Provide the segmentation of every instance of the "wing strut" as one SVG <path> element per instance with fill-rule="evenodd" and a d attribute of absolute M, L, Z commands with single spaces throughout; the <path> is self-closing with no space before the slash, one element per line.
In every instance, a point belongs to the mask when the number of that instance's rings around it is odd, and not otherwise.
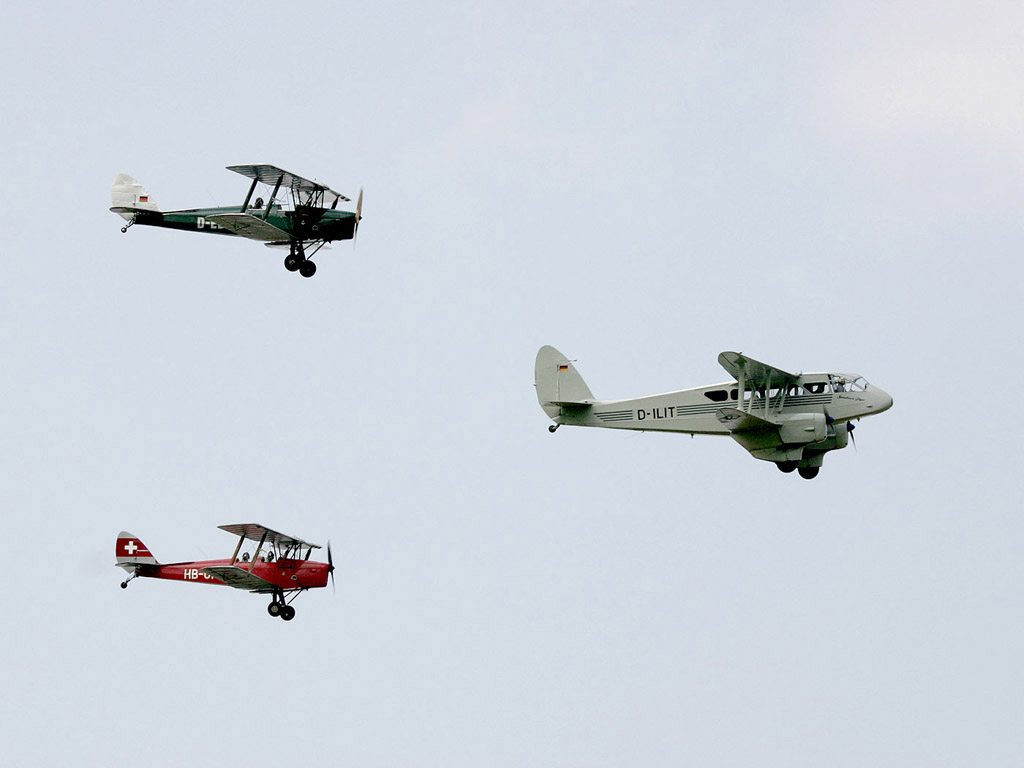
<path fill-rule="evenodd" d="M 258 559 L 260 552 L 268 534 L 267 531 L 264 531 L 262 536 L 256 549 L 256 551 L 252 559 L 252 563 L 250 566 L 250 574 Z"/>
<path fill-rule="evenodd" d="M 264 213 L 263 220 L 267 220 L 277 194 L 284 179 L 284 174 L 282 173 L 279 177 L 276 183 Z"/>
<path fill-rule="evenodd" d="M 745 378 L 745 359 L 741 358 L 736 362 L 739 370 L 738 383 L 738 407 L 740 411 L 744 410 Z"/>
<path fill-rule="evenodd" d="M 244 533 L 240 538 L 238 544 L 237 544 L 232 556 L 230 565 L 234 566 L 237 560 L 238 552 L 240 551 L 241 547 L 245 540 Z"/>
<path fill-rule="evenodd" d="M 242 205 L 241 210 L 242 214 L 246 212 L 251 198 L 255 190 L 256 186 L 258 182 L 258 179 L 254 178 L 247 195 Z"/>

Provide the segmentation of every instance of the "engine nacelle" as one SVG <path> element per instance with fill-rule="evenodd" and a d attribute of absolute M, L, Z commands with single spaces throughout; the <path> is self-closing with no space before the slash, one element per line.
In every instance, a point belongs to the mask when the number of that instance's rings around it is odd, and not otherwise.
<path fill-rule="evenodd" d="M 793 414 L 782 416 L 780 420 L 779 434 L 781 441 L 785 444 L 801 444 L 822 441 L 828 436 L 828 425 L 824 413 L 809 413 L 807 414 Z"/>

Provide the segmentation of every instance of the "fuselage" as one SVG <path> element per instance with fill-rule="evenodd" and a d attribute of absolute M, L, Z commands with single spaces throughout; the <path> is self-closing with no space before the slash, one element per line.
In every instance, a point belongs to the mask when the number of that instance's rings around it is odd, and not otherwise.
<path fill-rule="evenodd" d="M 301 241 L 333 241 L 353 239 L 357 215 L 351 212 L 328 209 L 303 207 L 290 210 L 275 205 L 268 214 L 265 209 L 248 208 L 247 213 L 262 219 L 266 213 L 266 222 L 288 234 L 291 238 Z M 227 207 L 203 208 L 168 211 L 135 211 L 132 215 L 136 224 L 181 230 L 233 236 L 239 236 L 234 232 L 218 225 L 210 218 L 225 214 L 239 214 L 239 206 Z"/>
<path fill-rule="evenodd" d="M 738 409 L 769 420 L 784 419 L 790 415 L 826 413 L 831 422 L 843 422 L 883 412 L 892 406 L 892 397 L 884 391 L 867 383 L 863 378 L 855 374 L 811 373 L 801 375 L 797 384 L 789 387 L 745 392 L 742 403 L 738 402 L 738 384 L 734 381 L 638 398 L 607 401 L 595 401 L 588 408 L 562 408 L 558 420 L 561 424 L 650 431 L 683 432 L 695 434 L 729 435 L 733 432 L 716 416 L 722 408 Z"/>
<path fill-rule="evenodd" d="M 328 581 L 329 564 L 320 562 L 283 558 L 267 561 L 261 558 L 255 562 L 234 561 L 233 565 L 267 581 L 284 591 L 296 589 L 303 589 L 325 587 Z M 223 586 L 224 582 L 204 572 L 203 568 L 232 566 L 231 559 L 212 560 L 164 564 L 139 564 L 135 566 L 138 576 L 153 578 L 219 585 Z"/>

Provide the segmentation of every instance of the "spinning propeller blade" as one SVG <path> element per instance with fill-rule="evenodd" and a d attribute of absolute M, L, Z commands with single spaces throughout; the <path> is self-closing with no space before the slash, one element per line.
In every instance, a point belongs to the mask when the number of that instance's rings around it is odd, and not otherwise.
<path fill-rule="evenodd" d="M 332 588 L 332 592 L 336 594 L 336 590 L 333 572 L 334 572 L 335 568 L 333 564 L 332 552 L 331 550 L 330 541 L 328 541 L 327 549 L 328 561 L 329 566 L 328 570 L 331 580 Z"/>
<path fill-rule="evenodd" d="M 850 421 L 847 426 L 848 435 L 851 441 L 856 453 L 857 449 L 856 440 L 853 433 L 854 433 L 855 425 Z"/>
<path fill-rule="evenodd" d="M 361 188 L 357 199 L 357 203 L 355 215 L 355 225 L 353 235 L 353 247 L 355 242 L 361 217 L 361 211 L 363 199 L 363 189 Z"/>

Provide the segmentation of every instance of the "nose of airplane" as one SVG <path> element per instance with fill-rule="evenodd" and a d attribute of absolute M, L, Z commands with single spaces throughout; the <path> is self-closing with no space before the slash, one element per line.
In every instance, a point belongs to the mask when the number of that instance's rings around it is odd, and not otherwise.
<path fill-rule="evenodd" d="M 877 404 L 873 410 L 874 413 L 880 413 L 885 411 L 892 407 L 894 398 L 885 391 L 879 388 L 875 388 L 875 400 Z"/>

